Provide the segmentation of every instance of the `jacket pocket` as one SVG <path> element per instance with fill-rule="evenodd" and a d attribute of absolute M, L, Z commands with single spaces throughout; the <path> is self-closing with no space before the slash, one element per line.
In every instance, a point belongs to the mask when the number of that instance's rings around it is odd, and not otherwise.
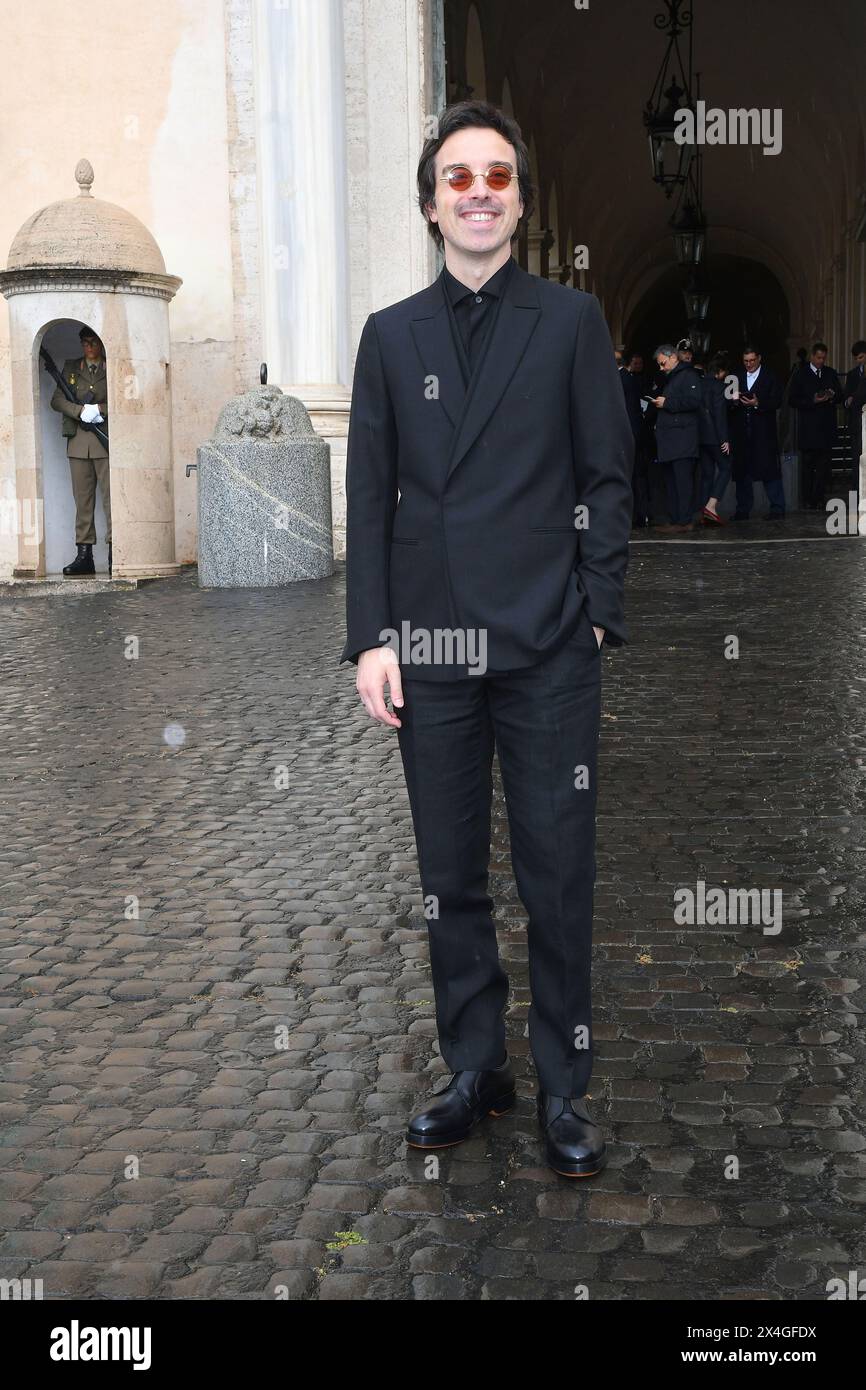
<path fill-rule="evenodd" d="M 577 534 L 577 528 L 572 524 L 567 525 L 549 526 L 537 526 L 528 528 L 531 533 L 569 533 L 575 535 Z"/>
<path fill-rule="evenodd" d="M 398 537 L 391 537 L 391 544 L 415 545 L 419 545 L 420 541 L 414 538 Z"/>

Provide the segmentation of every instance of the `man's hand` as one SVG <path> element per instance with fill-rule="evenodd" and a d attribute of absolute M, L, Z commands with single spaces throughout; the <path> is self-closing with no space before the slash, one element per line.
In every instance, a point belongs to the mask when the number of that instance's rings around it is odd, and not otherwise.
<path fill-rule="evenodd" d="M 386 684 L 390 687 L 391 702 L 397 708 L 404 704 L 399 664 L 396 653 L 389 647 L 383 646 L 366 650 L 359 656 L 356 688 L 371 718 L 388 726 L 400 728 L 402 723 L 385 705 L 384 691 Z"/>
<path fill-rule="evenodd" d="M 658 396 L 653 399 L 652 403 L 659 409 L 664 408 L 666 398 L 663 396 Z"/>
<path fill-rule="evenodd" d="M 602 627 L 592 626 L 597 639 L 600 648 L 602 645 L 606 630 Z"/>
<path fill-rule="evenodd" d="M 726 455 L 730 453 L 730 443 L 727 441 L 721 444 L 721 451 Z"/>
<path fill-rule="evenodd" d="M 83 423 L 92 423 L 99 414 L 99 410 L 97 404 L 86 404 L 81 407 L 80 418 Z"/>

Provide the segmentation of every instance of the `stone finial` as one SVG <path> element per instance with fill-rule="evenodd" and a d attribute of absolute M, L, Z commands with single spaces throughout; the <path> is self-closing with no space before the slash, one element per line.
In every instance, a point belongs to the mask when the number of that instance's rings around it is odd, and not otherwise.
<path fill-rule="evenodd" d="M 278 386 L 263 386 L 240 395 L 228 401 L 220 413 L 213 438 L 270 440 L 315 435 L 315 431 L 303 402 L 293 396 L 284 394 Z"/>
<path fill-rule="evenodd" d="M 92 196 L 91 187 L 94 181 L 94 173 L 93 168 L 89 160 L 82 158 L 77 163 L 75 169 L 75 178 L 79 186 L 79 190 L 80 196 Z"/>

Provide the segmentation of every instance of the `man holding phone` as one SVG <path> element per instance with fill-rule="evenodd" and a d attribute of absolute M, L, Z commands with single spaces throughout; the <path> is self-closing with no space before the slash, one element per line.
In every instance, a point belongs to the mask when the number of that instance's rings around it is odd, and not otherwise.
<path fill-rule="evenodd" d="M 812 348 L 809 362 L 801 364 L 794 373 L 789 387 L 788 404 L 798 412 L 798 442 L 802 463 L 803 502 L 806 509 L 823 511 L 831 484 L 832 452 L 837 440 L 836 406 L 843 396 L 838 376 L 827 364 L 827 345 L 817 341 Z"/>
<path fill-rule="evenodd" d="M 770 507 L 766 519 L 775 522 L 784 521 L 785 501 L 778 441 L 777 413 L 782 404 L 784 394 L 782 384 L 776 375 L 762 363 L 762 355 L 754 344 L 748 344 L 743 352 L 742 367 L 738 370 L 736 392 L 730 404 L 730 432 L 732 473 L 736 486 L 736 509 L 733 520 L 740 522 L 749 521 L 754 503 L 754 481 L 762 482 Z"/>
<path fill-rule="evenodd" d="M 666 379 L 660 394 L 650 400 L 659 412 L 656 421 L 656 450 L 659 461 L 666 466 L 671 523 L 656 528 L 660 533 L 689 532 L 693 527 L 692 520 L 696 469 L 699 456 L 699 414 L 701 406 L 700 378 L 689 362 L 680 356 L 680 349 L 664 343 L 655 350 L 654 359 Z"/>

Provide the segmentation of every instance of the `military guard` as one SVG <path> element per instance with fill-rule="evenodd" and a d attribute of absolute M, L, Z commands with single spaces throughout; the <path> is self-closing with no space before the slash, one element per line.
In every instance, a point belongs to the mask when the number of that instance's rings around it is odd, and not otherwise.
<path fill-rule="evenodd" d="M 69 400 L 58 384 L 50 402 L 51 408 L 63 414 L 62 432 L 66 440 L 76 512 L 76 558 L 62 570 L 65 576 L 95 574 L 92 547 L 96 540 L 94 513 L 97 479 L 100 487 L 106 521 L 106 539 L 108 546 L 108 574 L 112 572 L 111 519 L 108 449 L 96 433 L 81 426 L 90 423 L 105 427 L 107 419 L 107 374 L 103 344 L 94 331 L 84 326 L 80 332 L 83 357 L 65 360 L 62 376 L 74 392 L 76 400 Z"/>

